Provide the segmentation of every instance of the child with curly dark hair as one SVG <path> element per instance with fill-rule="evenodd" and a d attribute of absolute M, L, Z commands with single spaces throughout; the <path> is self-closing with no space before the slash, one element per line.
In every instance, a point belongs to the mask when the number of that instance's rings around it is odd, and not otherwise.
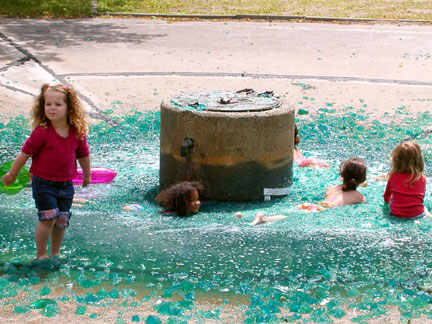
<path fill-rule="evenodd" d="M 185 181 L 176 183 L 163 190 L 157 195 L 156 200 L 158 204 L 162 206 L 166 210 L 163 212 L 165 215 L 180 216 L 186 216 L 198 213 L 200 206 L 199 194 L 204 188 L 202 184 L 198 182 L 191 182 Z"/>

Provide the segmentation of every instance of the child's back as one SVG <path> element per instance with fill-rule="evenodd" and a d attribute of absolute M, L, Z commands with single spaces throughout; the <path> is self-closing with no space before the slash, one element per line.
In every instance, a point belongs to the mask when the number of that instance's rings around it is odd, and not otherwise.
<path fill-rule="evenodd" d="M 335 186 L 328 187 L 326 191 L 324 202 L 325 203 L 333 207 L 341 206 L 351 204 L 363 203 L 367 200 L 360 192 L 355 189 L 366 180 L 366 173 L 367 169 L 363 160 L 359 158 L 350 158 L 342 163 L 340 167 L 340 174 L 343 180 L 342 184 Z"/>
<path fill-rule="evenodd" d="M 384 194 L 384 201 L 390 204 L 390 214 L 400 218 L 419 218 L 425 216 L 431 216 L 424 206 L 423 201 L 426 189 L 426 180 L 423 174 L 424 168 L 424 163 L 420 147 L 414 142 L 406 142 L 398 145 L 393 151 L 391 157 L 391 161 L 392 165 L 389 173 L 389 177 Z"/>
<path fill-rule="evenodd" d="M 388 181 L 384 195 L 384 199 L 387 203 L 391 201 L 391 214 L 400 217 L 414 217 L 423 213 L 424 211 L 423 201 L 425 192 L 426 182 L 425 178 L 423 176 L 410 184 L 411 174 L 407 173 L 393 173 L 390 177 Z"/>
<path fill-rule="evenodd" d="M 326 203 L 333 207 L 341 206 L 345 205 L 361 203 L 366 203 L 366 199 L 358 190 L 343 191 L 343 184 L 339 185 L 333 186 L 327 188 L 325 195 L 324 203 Z"/>

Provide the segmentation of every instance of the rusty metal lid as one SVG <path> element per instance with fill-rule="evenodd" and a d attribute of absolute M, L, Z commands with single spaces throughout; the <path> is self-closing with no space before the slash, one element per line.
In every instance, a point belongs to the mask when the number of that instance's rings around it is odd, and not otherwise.
<path fill-rule="evenodd" d="M 261 93 L 256 92 L 252 89 L 243 89 L 235 92 L 227 91 L 207 91 L 192 93 L 184 93 L 171 97 L 171 104 L 179 109 L 198 111 L 231 112 L 253 112 L 271 110 L 281 106 L 281 102 L 278 95 L 274 95 L 273 91 L 268 91 Z"/>

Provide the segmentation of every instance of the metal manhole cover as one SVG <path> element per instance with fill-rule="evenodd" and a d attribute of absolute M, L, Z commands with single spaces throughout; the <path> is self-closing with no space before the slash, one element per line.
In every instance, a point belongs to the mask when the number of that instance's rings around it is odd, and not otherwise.
<path fill-rule="evenodd" d="M 180 109 L 199 111 L 232 112 L 253 112 L 270 110 L 281 106 L 281 102 L 278 96 L 271 91 L 267 91 L 259 94 L 252 89 L 244 89 L 236 92 L 226 91 L 207 91 L 177 95 L 171 98 L 171 104 Z"/>

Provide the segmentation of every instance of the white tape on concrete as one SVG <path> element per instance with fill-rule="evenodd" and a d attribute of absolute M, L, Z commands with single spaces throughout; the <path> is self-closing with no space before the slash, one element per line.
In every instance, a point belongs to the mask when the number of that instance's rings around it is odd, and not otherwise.
<path fill-rule="evenodd" d="M 264 200 L 269 201 L 267 200 L 271 200 L 271 197 L 274 196 L 284 196 L 288 195 L 291 189 L 291 187 L 286 187 L 284 188 L 264 188 L 263 191 Z"/>

